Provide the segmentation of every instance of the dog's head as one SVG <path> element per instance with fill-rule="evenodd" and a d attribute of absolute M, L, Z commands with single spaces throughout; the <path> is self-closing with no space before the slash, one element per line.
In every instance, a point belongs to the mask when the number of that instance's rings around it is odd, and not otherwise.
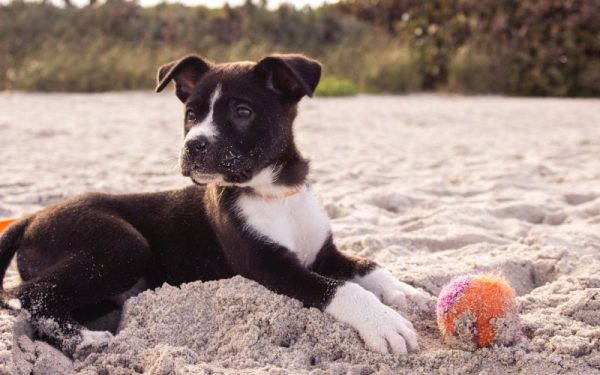
<path fill-rule="evenodd" d="M 301 55 L 284 54 L 267 56 L 258 62 L 242 62 L 214 64 L 197 56 L 188 56 L 159 67 L 156 92 L 161 92 L 172 79 L 176 85 L 176 96 L 185 104 L 184 133 L 185 137 L 180 156 L 181 171 L 184 176 L 189 176 L 197 183 L 215 182 L 226 185 L 250 186 L 260 183 L 298 184 L 304 180 L 308 165 L 300 156 L 294 144 L 292 126 L 297 110 L 297 104 L 304 95 L 312 96 L 320 78 L 321 68 L 319 63 Z"/>

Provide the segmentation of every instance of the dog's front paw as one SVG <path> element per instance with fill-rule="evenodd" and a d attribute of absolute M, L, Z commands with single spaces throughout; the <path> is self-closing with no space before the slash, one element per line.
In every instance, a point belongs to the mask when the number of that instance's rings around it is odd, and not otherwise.
<path fill-rule="evenodd" d="M 87 357 L 90 353 L 101 351 L 107 347 L 109 342 L 114 336 L 110 332 L 106 331 L 92 331 L 85 329 L 81 331 L 81 339 L 80 343 L 76 346 L 75 351 L 74 357 L 79 358 L 83 358 Z"/>
<path fill-rule="evenodd" d="M 428 310 L 434 298 L 426 293 L 410 285 L 400 281 L 387 270 L 380 267 L 364 276 L 356 278 L 356 282 L 364 288 L 370 291 L 380 298 L 385 304 L 393 306 L 405 306 L 407 299 L 419 310 Z"/>
<path fill-rule="evenodd" d="M 391 308 L 382 304 L 374 295 L 356 284 L 349 282 L 339 288 L 325 311 L 341 321 L 349 324 L 357 330 L 367 346 L 372 350 L 385 354 L 403 355 L 418 350 L 417 335 L 411 323 Z"/>

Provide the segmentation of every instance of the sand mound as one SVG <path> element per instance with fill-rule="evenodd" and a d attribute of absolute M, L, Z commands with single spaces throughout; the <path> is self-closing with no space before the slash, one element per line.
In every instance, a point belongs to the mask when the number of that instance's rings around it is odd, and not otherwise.
<path fill-rule="evenodd" d="M 114 374 L 142 373 L 156 375 L 179 373 L 195 374 L 231 370 L 237 372 L 272 371 L 344 373 L 369 373 L 378 372 L 401 373 L 466 373 L 484 369 L 498 373 L 506 373 L 516 365 L 523 373 L 544 374 L 564 371 L 586 373 L 597 365 L 597 334 L 592 327 L 600 325 L 598 304 L 600 289 L 586 286 L 600 282 L 597 278 L 564 279 L 554 284 L 554 288 L 544 287 L 520 299 L 523 312 L 524 338 L 518 345 L 508 348 L 494 348 L 475 351 L 450 350 L 441 342 L 433 326 L 431 316 L 408 313 L 421 333 L 421 343 L 426 349 L 424 353 L 403 358 L 374 354 L 366 349 L 355 331 L 315 309 L 304 309 L 298 301 L 270 292 L 255 282 L 239 277 L 205 283 L 197 282 L 184 285 L 179 288 L 166 285 L 155 291 L 148 291 L 128 301 L 124 311 L 119 334 L 106 346 L 84 359 L 73 363 L 45 343 L 28 340 L 26 327 L 23 336 L 17 336 L 17 355 L 22 373 L 45 374 L 49 373 Z M 556 312 L 531 312 L 530 308 L 537 300 L 548 301 L 550 290 L 557 288 L 565 292 Z M 590 270 L 600 274 L 600 269 Z M 19 318 L 17 326 L 24 321 Z"/>
<path fill-rule="evenodd" d="M 87 357 L 71 361 L 45 343 L 33 339 L 25 319 L 0 310 L 0 373 L 55 374 L 74 372 L 85 374 L 263 373 L 380 373 L 591 374 L 600 372 L 600 166 L 600 106 L 597 100 L 558 100 L 413 96 L 407 97 L 367 97 L 307 101 L 302 108 L 297 128 L 300 146 L 313 160 L 311 177 L 331 219 L 336 242 L 343 251 L 373 258 L 390 269 L 398 277 L 435 295 L 455 275 L 489 270 L 505 275 L 517 291 L 523 326 L 522 340 L 515 346 L 468 351 L 452 349 L 440 339 L 432 310 L 418 315 L 409 307 L 403 313 L 413 321 L 420 335 L 421 352 L 397 359 L 368 352 L 355 331 L 319 311 L 302 308 L 297 301 L 272 293 L 252 281 L 240 278 L 172 287 L 167 285 L 127 301 L 118 335 Z M 180 137 L 178 104 L 170 95 L 128 94 L 94 95 L 0 95 L 0 139 L 12 142 L 0 144 L 0 156 L 7 167 L 0 170 L 0 214 L 14 215 L 32 211 L 64 197 L 91 190 L 114 191 L 156 190 L 184 185 L 173 167 Z M 35 112 L 36 108 L 53 108 L 44 117 Z M 7 281 L 16 282 L 15 269 L 11 269 Z M 37 102 L 33 111 L 27 103 Z"/>

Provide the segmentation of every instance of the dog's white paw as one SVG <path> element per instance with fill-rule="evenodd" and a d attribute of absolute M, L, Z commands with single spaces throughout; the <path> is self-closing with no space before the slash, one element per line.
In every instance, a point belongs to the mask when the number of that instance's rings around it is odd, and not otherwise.
<path fill-rule="evenodd" d="M 417 335 L 411 323 L 394 310 L 383 304 L 371 293 L 354 283 L 347 282 L 337 290 L 330 304 L 326 307 L 325 311 L 337 319 L 354 327 L 369 348 L 383 354 L 388 354 L 404 355 L 418 350 Z"/>
<path fill-rule="evenodd" d="M 88 355 L 92 352 L 101 350 L 105 348 L 108 344 L 110 340 L 114 337 L 110 332 L 106 331 L 94 331 L 83 329 L 81 332 L 81 339 L 80 343 L 76 346 L 75 352 L 79 354 L 78 357 L 84 357 Z"/>
<path fill-rule="evenodd" d="M 17 311 L 21 310 L 22 306 L 22 305 L 19 299 L 15 298 L 8 300 L 7 305 L 10 309 Z"/>
<path fill-rule="evenodd" d="M 79 346 L 93 346 L 102 345 L 106 343 L 111 340 L 114 336 L 108 331 L 93 331 L 85 329 L 81 331 L 82 340 Z"/>
<path fill-rule="evenodd" d="M 407 298 L 420 310 L 427 310 L 432 297 L 410 285 L 400 281 L 387 270 L 380 267 L 364 276 L 355 278 L 355 281 L 364 288 L 370 291 L 380 298 L 385 304 L 393 306 L 405 306 Z"/>

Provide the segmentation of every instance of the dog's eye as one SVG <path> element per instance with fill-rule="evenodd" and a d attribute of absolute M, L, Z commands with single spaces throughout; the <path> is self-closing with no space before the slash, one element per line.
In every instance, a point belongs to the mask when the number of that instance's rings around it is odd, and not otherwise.
<path fill-rule="evenodd" d="M 238 106 L 237 106 L 235 110 L 236 116 L 240 118 L 247 118 L 251 116 L 252 115 L 252 111 L 249 107 L 242 105 Z"/>
<path fill-rule="evenodd" d="M 194 111 L 190 109 L 189 108 L 186 112 L 186 120 L 190 122 L 196 122 L 196 116 Z"/>

